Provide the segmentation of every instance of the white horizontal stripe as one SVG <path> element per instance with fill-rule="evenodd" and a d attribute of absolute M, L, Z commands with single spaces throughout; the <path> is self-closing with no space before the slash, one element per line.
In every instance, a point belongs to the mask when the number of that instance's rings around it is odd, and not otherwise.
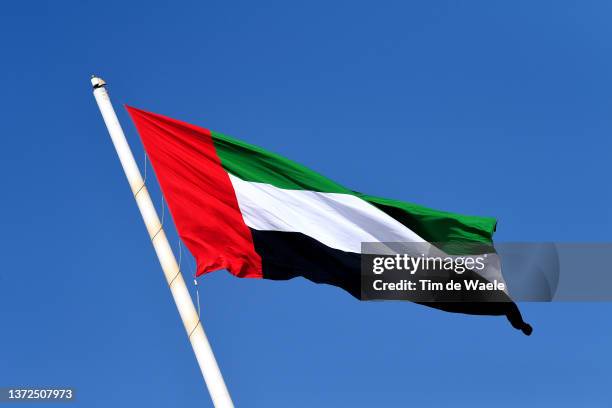
<path fill-rule="evenodd" d="M 402 242 L 425 242 L 420 236 L 379 209 L 358 197 L 347 194 L 281 189 L 266 183 L 248 182 L 230 174 L 230 179 L 233 185 L 244 221 L 251 228 L 263 231 L 278 231 L 302 233 L 330 247 L 347 252 L 361 253 L 361 242 L 397 243 Z M 490 281 L 496 279 L 503 282 L 499 261 L 496 255 L 492 254 L 486 268 L 478 273 Z M 431 244 L 427 244 L 427 249 L 421 248 L 420 254 L 445 257 L 449 256 Z M 390 247 L 386 251 L 379 246 L 375 253 L 396 254 L 397 250 Z"/>
<path fill-rule="evenodd" d="M 348 252 L 361 253 L 361 242 L 425 242 L 418 235 L 382 211 L 365 201 L 352 195 L 335 193 L 325 193 L 303 190 L 290 190 L 278 188 L 269 184 L 244 181 L 237 177 L 230 175 L 244 221 L 250 227 L 258 230 L 296 232 L 302 233 L 332 248 Z"/>

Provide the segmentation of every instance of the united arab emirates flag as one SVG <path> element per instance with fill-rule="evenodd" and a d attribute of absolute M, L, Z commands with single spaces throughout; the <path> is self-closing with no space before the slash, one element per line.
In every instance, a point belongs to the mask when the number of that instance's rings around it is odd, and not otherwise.
<path fill-rule="evenodd" d="M 434 210 L 405 202 L 367 195 L 349 189 L 303 166 L 276 154 L 216 132 L 143 110 L 127 107 L 140 135 L 174 219 L 179 235 L 197 260 L 197 276 L 223 268 L 238 277 L 284 280 L 300 276 L 315 282 L 336 285 L 360 299 L 361 242 L 470 242 L 491 245 L 496 222 L 493 218 L 467 216 Z M 448 311 L 487 315 L 505 315 L 514 327 L 530 335 L 531 327 L 523 321 L 517 306 L 509 298 L 503 302 L 438 302 L 425 305 Z"/>

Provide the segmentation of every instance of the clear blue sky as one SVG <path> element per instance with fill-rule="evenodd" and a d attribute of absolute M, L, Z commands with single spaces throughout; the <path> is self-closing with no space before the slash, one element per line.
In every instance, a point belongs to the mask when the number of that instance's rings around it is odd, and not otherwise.
<path fill-rule="evenodd" d="M 224 2 L 14 1 L 3 4 L 0 14 L 1 64 L 0 172 L 2 220 L 0 284 L 0 385 L 76 386 L 80 407 L 206 407 L 211 403 L 157 261 L 90 91 L 89 74 L 104 76 L 137 158 L 143 153 L 133 126 L 121 106 L 125 103 L 215 129 L 293 158 L 352 188 L 457 212 L 498 217 L 497 241 L 610 241 L 612 150 L 612 5 L 607 1 L 333 2 Z M 526 338 L 501 318 L 454 315 L 408 303 L 360 303 L 337 288 L 315 285 L 303 280 L 276 282 L 237 279 L 222 271 L 200 278 L 204 323 L 237 407 L 383 407 L 500 406 L 608 407 L 612 403 L 611 304 L 523 304 L 524 318 L 534 326 L 534 335 Z M 157 205 L 161 206 L 158 188 L 152 187 Z"/>

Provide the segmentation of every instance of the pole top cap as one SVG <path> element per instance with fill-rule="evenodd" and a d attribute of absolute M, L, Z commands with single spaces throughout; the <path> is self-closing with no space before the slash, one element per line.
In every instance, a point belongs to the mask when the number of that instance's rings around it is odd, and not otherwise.
<path fill-rule="evenodd" d="M 92 85 L 94 89 L 101 88 L 99 87 L 104 87 L 106 84 L 106 82 L 102 79 L 94 75 L 92 75 L 91 80 Z"/>

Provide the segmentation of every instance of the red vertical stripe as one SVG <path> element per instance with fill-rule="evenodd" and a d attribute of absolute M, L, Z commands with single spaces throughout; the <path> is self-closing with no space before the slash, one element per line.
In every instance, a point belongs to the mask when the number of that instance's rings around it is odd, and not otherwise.
<path fill-rule="evenodd" d="M 261 257 L 255 251 L 251 234 L 243 219 L 232 184 L 227 173 L 222 167 L 214 146 L 209 130 L 156 114 L 125 106 L 137 128 L 171 212 L 180 236 L 197 261 L 197 275 L 225 268 L 238 277 L 262 277 Z"/>

